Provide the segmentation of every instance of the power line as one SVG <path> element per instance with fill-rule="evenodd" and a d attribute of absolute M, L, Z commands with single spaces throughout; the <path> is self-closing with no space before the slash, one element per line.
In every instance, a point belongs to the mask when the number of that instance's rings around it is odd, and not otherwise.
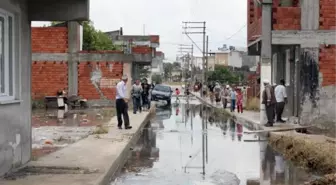
<path fill-rule="evenodd" d="M 233 34 L 227 38 L 226 37 L 226 41 L 229 40 L 241 31 L 247 26 L 247 23 L 245 23 L 240 29 Z"/>

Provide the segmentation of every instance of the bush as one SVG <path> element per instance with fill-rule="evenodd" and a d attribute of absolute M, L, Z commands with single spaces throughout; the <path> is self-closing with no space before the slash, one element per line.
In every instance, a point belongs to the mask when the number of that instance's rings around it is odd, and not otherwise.
<path fill-rule="evenodd" d="M 254 97 L 252 98 L 247 100 L 246 109 L 246 110 L 259 111 L 260 111 L 260 99 L 256 97 Z"/>
<path fill-rule="evenodd" d="M 161 84 L 162 82 L 162 76 L 157 74 L 153 74 L 155 75 L 152 75 L 151 79 L 153 83 L 154 82 L 157 84 Z"/>

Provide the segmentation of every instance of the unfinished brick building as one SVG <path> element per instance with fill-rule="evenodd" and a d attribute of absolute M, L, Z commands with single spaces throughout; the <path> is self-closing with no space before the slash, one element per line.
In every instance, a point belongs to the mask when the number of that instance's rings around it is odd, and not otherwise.
<path fill-rule="evenodd" d="M 119 51 L 82 51 L 80 45 L 81 45 L 80 38 L 81 32 L 79 23 L 75 22 L 69 22 L 51 27 L 36 27 L 32 28 L 32 74 L 32 98 L 35 100 L 42 99 L 46 96 L 54 96 L 57 91 L 63 89 L 68 89 L 69 94 L 77 94 L 87 99 L 96 102 L 96 100 L 115 100 L 115 85 L 121 78 L 123 74 L 127 74 L 131 80 L 134 75 L 134 66 L 139 63 L 150 66 L 155 55 L 155 47 L 147 46 L 139 46 L 133 43 L 131 50 L 133 52 Z M 155 43 L 158 48 L 159 40 L 159 36 L 148 36 L 148 43 Z M 103 101 L 98 101 L 101 103 L 108 103 Z"/>
<path fill-rule="evenodd" d="M 257 55 L 261 56 L 261 80 L 268 79 L 273 83 L 279 83 L 280 79 L 285 79 L 289 101 L 286 112 L 288 117 L 298 118 L 299 124 L 313 124 L 318 128 L 329 132 L 334 135 L 335 133 L 335 116 L 336 52 L 336 11 L 335 13 L 336 0 L 248 0 L 248 35 L 247 33 L 249 55 Z M 260 119 L 265 119 L 262 115 Z"/>

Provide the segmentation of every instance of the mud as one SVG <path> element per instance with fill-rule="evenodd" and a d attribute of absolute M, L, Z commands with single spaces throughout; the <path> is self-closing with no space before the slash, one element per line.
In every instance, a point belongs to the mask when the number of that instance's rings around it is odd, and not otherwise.
<path fill-rule="evenodd" d="M 270 145 L 277 151 L 283 154 L 287 159 L 292 161 L 300 166 L 318 173 L 323 174 L 330 174 L 336 172 L 336 158 L 335 154 L 336 152 L 335 143 L 327 142 L 323 137 L 306 135 L 293 132 L 284 132 L 282 133 L 271 133 L 269 140 Z"/>

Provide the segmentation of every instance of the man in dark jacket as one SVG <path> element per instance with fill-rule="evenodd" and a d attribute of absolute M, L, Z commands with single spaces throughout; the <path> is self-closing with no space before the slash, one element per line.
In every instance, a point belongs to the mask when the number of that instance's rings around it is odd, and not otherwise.
<path fill-rule="evenodd" d="M 262 104 L 265 104 L 267 119 L 267 124 L 265 124 L 265 126 L 270 127 L 272 127 L 274 122 L 274 117 L 275 111 L 274 111 L 276 103 L 275 95 L 274 93 L 274 89 L 268 80 L 265 80 L 263 81 L 264 85 L 264 89 L 262 95 Z"/>
<path fill-rule="evenodd" d="M 146 109 L 147 107 L 149 111 L 150 107 L 150 101 L 148 97 L 149 97 L 149 91 L 151 87 L 150 86 L 147 81 L 147 79 L 144 79 L 142 85 L 141 83 L 142 89 L 142 95 L 141 93 L 142 99 L 142 106 L 146 106 Z"/>

